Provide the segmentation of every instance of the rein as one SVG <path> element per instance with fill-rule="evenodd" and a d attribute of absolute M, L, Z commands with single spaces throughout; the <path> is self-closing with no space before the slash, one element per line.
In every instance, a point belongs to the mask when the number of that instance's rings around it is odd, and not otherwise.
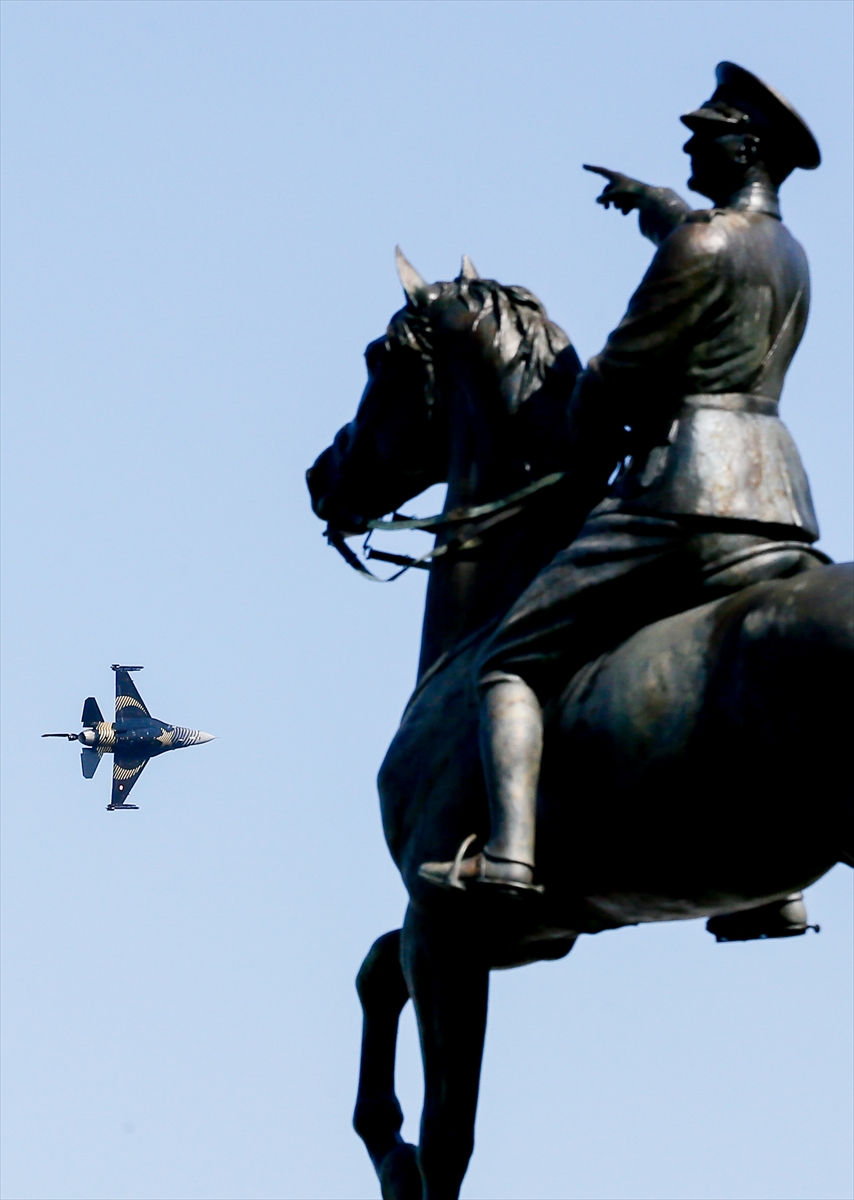
<path fill-rule="evenodd" d="M 368 538 L 374 531 L 391 532 L 406 530 L 418 530 L 438 533 L 456 526 L 478 522 L 475 528 L 461 532 L 446 543 L 417 558 L 386 553 L 364 545 L 366 558 L 389 562 L 402 568 L 386 579 L 375 575 L 346 543 L 344 533 L 328 524 L 324 534 L 328 541 L 354 570 L 372 582 L 391 583 L 412 568 L 429 569 L 432 561 L 450 552 L 473 549 L 481 544 L 482 535 L 496 525 L 519 514 L 530 497 L 557 484 L 567 476 L 568 472 L 557 472 L 543 477 L 535 482 L 499 500 L 479 505 L 455 509 L 426 518 L 410 518 L 396 514 L 392 520 L 371 519 L 367 522 Z"/>

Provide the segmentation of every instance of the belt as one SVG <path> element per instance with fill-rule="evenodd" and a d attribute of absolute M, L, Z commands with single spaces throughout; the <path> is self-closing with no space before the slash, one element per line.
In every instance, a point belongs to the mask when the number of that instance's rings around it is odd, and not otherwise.
<path fill-rule="evenodd" d="M 760 395 L 738 392 L 729 392 L 725 393 L 692 394 L 682 397 L 681 406 L 690 409 L 716 409 L 726 411 L 774 416 L 778 415 L 778 400 Z"/>

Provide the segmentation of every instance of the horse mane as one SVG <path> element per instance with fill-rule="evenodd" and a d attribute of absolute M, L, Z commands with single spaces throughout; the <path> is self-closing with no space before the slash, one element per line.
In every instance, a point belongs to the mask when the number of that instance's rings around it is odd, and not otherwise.
<path fill-rule="evenodd" d="M 557 357 L 572 344 L 564 331 L 550 320 L 543 305 L 531 292 L 520 286 L 499 284 L 496 280 L 458 278 L 448 283 L 438 283 L 429 288 L 427 294 L 412 300 L 392 318 L 387 331 L 387 341 L 391 344 L 415 350 L 424 361 L 431 384 L 434 379 L 434 347 L 436 335 L 442 328 L 443 315 L 454 302 L 462 303 L 475 317 L 473 331 L 490 329 L 490 337 L 484 344 L 484 351 L 493 361 L 497 374 L 500 394 L 511 415 L 542 388 L 547 374 Z M 490 325 L 484 324 L 487 317 L 492 319 Z"/>

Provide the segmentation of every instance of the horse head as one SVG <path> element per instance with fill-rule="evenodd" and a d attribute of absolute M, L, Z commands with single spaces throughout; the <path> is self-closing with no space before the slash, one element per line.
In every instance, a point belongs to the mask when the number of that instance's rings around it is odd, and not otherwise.
<path fill-rule="evenodd" d="M 407 304 L 392 317 L 384 336 L 369 344 L 365 353 L 369 378 L 354 420 L 342 428 L 306 475 L 315 513 L 343 530 L 364 530 L 367 519 L 387 514 L 434 483 L 447 482 L 453 491 L 448 504 L 494 499 L 489 487 L 512 488 L 548 472 L 560 458 L 566 400 L 581 366 L 566 334 L 548 318 L 542 304 L 525 289 L 481 278 L 466 255 L 457 278 L 449 282 L 426 283 L 397 249 L 397 265 Z M 461 432 L 466 425 L 464 458 L 452 449 L 453 434 Z M 540 420 L 514 420 L 524 411 Z"/>
<path fill-rule="evenodd" d="M 566 408 L 581 364 L 566 334 L 548 318 L 543 305 L 527 290 L 480 277 L 467 255 L 455 280 L 428 284 L 398 250 L 397 264 L 407 303 L 392 318 L 384 335 L 365 349 L 368 380 L 354 419 L 340 430 L 306 475 L 314 513 L 348 535 L 367 531 L 367 522 L 391 512 L 435 483 L 447 483 L 446 510 L 494 501 L 564 468 L 567 453 Z M 556 503 L 545 516 L 541 505 L 507 523 L 474 554 L 449 556 L 432 567 L 422 650 L 422 670 L 458 639 L 507 608 L 545 562 L 570 538 Z"/>

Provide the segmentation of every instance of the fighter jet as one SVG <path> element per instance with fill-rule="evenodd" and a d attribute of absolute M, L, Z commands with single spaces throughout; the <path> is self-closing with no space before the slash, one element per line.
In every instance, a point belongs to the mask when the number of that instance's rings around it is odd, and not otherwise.
<path fill-rule="evenodd" d="M 170 725 L 151 716 L 129 674 L 144 668 L 112 664 L 116 677 L 115 722 L 105 723 L 96 699 L 92 697 L 85 699 L 81 720 L 84 729 L 78 734 L 44 734 L 43 737 L 62 737 L 83 743 L 81 754 L 82 773 L 87 780 L 93 777 L 104 754 L 113 753 L 113 779 L 111 801 L 106 811 L 137 810 L 138 806 L 127 802 L 130 792 L 150 758 L 171 750 L 212 741 L 213 735 L 183 727 Z"/>

